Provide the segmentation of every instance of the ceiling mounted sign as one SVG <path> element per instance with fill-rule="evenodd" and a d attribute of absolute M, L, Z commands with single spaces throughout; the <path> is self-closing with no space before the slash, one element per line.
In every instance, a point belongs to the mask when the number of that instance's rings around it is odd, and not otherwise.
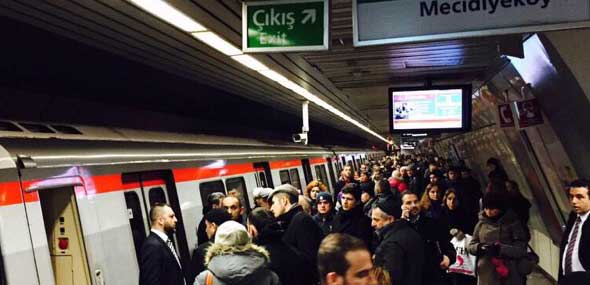
<path fill-rule="evenodd" d="M 243 2 L 242 17 L 242 26 L 243 50 L 247 52 L 277 52 L 323 50 L 327 50 L 329 46 L 328 33 L 329 9 L 327 0 L 281 0 L 275 1 Z"/>
<path fill-rule="evenodd" d="M 575 28 L 590 27 L 590 1 L 586 0 L 353 0 L 353 12 L 354 46 L 361 46 L 458 38 L 518 33 Z"/>

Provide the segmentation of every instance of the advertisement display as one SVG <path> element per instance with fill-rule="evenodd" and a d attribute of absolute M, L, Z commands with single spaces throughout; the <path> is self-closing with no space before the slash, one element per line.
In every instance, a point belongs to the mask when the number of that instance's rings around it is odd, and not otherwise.
<path fill-rule="evenodd" d="M 542 116 L 540 107 L 536 99 L 527 100 L 516 102 L 517 110 L 517 115 L 519 122 L 519 127 L 524 128 L 536 125 L 543 124 L 544 121 Z"/>
<path fill-rule="evenodd" d="M 454 131 L 465 130 L 470 127 L 470 115 L 471 111 L 470 104 L 470 88 L 460 87 L 445 87 L 439 89 L 435 87 L 431 89 L 418 88 L 390 90 L 391 124 L 392 132 L 418 132 Z"/>
<path fill-rule="evenodd" d="M 499 124 L 501 128 L 505 128 L 514 127 L 515 125 L 513 113 L 511 109 L 510 104 L 506 103 L 508 104 L 502 104 L 498 105 L 498 112 Z"/>
<path fill-rule="evenodd" d="M 562 29 L 590 27 L 590 1 L 586 0 L 353 0 L 353 38 L 355 46 L 362 46 L 397 43 L 423 41 L 531 32 Z"/>

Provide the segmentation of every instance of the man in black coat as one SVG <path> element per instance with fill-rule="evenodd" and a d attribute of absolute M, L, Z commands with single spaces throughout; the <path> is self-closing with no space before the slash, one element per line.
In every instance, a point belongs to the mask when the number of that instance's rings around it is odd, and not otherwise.
<path fill-rule="evenodd" d="M 270 211 L 262 208 L 257 208 L 248 215 L 247 224 L 248 231 L 253 238 L 254 243 L 265 248 L 270 253 L 270 264 L 269 268 L 278 275 L 282 285 L 309 285 L 313 284 L 313 271 L 316 271 L 295 248 L 285 243 L 282 239 L 284 232 Z"/>
<path fill-rule="evenodd" d="M 150 234 L 143 243 L 141 248 L 139 285 L 184 285 L 185 281 L 178 256 L 172 244 L 172 240 L 168 237 L 175 231 L 177 220 L 173 211 L 167 204 L 156 204 L 150 209 L 151 230 Z"/>
<path fill-rule="evenodd" d="M 319 225 L 322 230 L 324 235 L 328 235 L 332 232 L 333 220 L 335 215 L 334 210 L 333 199 L 331 194 L 327 192 L 320 192 L 317 197 L 316 201 L 317 209 L 318 213 L 313 216 L 313 220 Z"/>
<path fill-rule="evenodd" d="M 375 251 L 375 265 L 379 267 L 383 267 L 389 274 L 391 278 L 391 284 L 400 285 L 407 285 L 422 284 L 422 271 L 424 260 L 424 244 L 422 239 L 407 220 L 401 219 L 401 209 L 399 203 L 379 202 L 372 212 L 372 226 L 376 230 L 378 241 L 378 245 Z"/>
<path fill-rule="evenodd" d="M 224 197 L 225 199 L 225 194 L 219 192 L 215 192 L 207 195 L 207 203 L 203 209 L 203 215 L 204 217 L 209 210 L 217 208 L 222 208 L 222 201 Z M 198 246 L 210 240 L 206 232 L 205 218 L 203 217 L 200 222 L 197 229 L 197 234 Z"/>
<path fill-rule="evenodd" d="M 317 254 L 320 243 L 324 236 L 322 230 L 311 217 L 303 211 L 302 207 L 297 204 L 299 193 L 293 186 L 286 184 L 278 187 L 273 191 L 269 197 L 271 201 L 271 211 L 277 220 L 277 223 L 284 229 L 283 241 L 298 250 L 304 257 L 309 264 L 315 268 L 317 261 Z M 314 269 L 314 281 L 318 281 L 318 277 Z"/>
<path fill-rule="evenodd" d="M 355 183 L 349 183 L 342 190 L 342 196 L 341 201 L 342 207 L 341 211 L 337 213 L 334 219 L 332 233 L 343 233 L 351 235 L 364 241 L 367 246 L 371 245 L 372 236 L 373 232 L 370 218 L 364 214 L 362 204 L 360 203 L 361 197 L 361 191 L 359 185 Z"/>
<path fill-rule="evenodd" d="M 590 221 L 587 220 L 590 213 L 590 181 L 585 179 L 580 179 L 571 183 L 568 190 L 571 204 L 573 211 L 570 215 L 560 248 L 560 257 L 559 278 L 560 284 L 566 283 L 568 279 L 585 280 L 579 284 L 590 284 L 590 278 L 588 274 L 581 274 L 580 272 L 590 273 Z"/>
<path fill-rule="evenodd" d="M 451 238 L 445 225 L 439 221 L 428 217 L 420 213 L 420 201 L 415 193 L 407 191 L 401 195 L 402 203 L 402 217 L 408 220 L 414 228 L 420 235 L 424 242 L 424 254 L 423 285 L 430 285 L 447 284 L 447 278 L 446 271 L 450 265 L 454 263 L 456 258 L 456 252 L 453 246 L 450 242 Z"/>
<path fill-rule="evenodd" d="M 205 256 L 209 247 L 214 243 L 214 238 L 218 227 L 225 222 L 231 220 L 231 215 L 224 209 L 218 208 L 214 208 L 207 212 L 203 219 L 205 222 L 205 230 L 208 240 L 208 241 L 204 243 L 199 245 L 193 252 L 191 262 L 191 278 L 195 278 L 198 274 L 206 269 L 205 262 Z"/>
<path fill-rule="evenodd" d="M 350 183 L 357 183 L 354 179 L 354 174 L 352 170 L 352 166 L 350 165 L 345 165 L 342 170 L 340 174 L 339 180 L 334 184 L 334 194 L 335 204 L 338 204 L 338 200 L 340 193 L 340 192 L 344 186 Z"/>

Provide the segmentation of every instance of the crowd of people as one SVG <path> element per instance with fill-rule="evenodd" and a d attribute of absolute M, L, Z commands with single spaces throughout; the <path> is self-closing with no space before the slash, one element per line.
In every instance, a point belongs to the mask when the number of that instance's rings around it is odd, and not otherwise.
<path fill-rule="evenodd" d="M 528 228 L 530 203 L 520 192 L 517 183 L 511 180 L 498 159 L 490 158 L 486 165 L 489 171 L 487 184 L 484 188 L 464 165 L 453 165 L 442 158 L 407 155 L 398 155 L 364 163 L 355 172 L 352 165 L 344 165 L 332 190 L 323 181 L 312 181 L 303 190 L 287 184 L 274 188 L 257 188 L 254 192 L 256 208 L 245 214 L 241 198 L 220 193 L 209 194 L 204 216 L 197 230 L 198 244 L 192 255 L 191 268 L 181 268 L 179 259 L 166 233 L 173 232 L 176 220 L 170 206 L 154 205 L 150 214 L 153 229 L 141 250 L 140 284 L 257 284 L 310 285 L 314 284 L 445 285 L 517 285 L 524 284 L 536 263 L 536 255 L 528 245 L 531 235 Z M 590 235 L 581 236 L 590 226 L 580 229 L 580 218 L 571 217 L 565 240 L 578 239 L 562 244 L 561 278 L 586 269 L 590 261 L 587 240 Z M 587 182 L 580 180 L 569 189 L 586 188 L 580 195 L 570 198 L 575 211 L 585 223 L 590 207 Z M 168 277 L 175 272 L 180 272 L 180 277 Z M 190 277 L 183 280 L 183 271 Z"/>

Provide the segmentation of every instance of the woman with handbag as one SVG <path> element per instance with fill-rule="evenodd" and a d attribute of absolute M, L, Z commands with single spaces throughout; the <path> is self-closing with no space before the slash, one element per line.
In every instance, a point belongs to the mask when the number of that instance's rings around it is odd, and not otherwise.
<path fill-rule="evenodd" d="M 472 254 L 478 257 L 477 267 L 478 279 L 478 285 L 525 285 L 525 274 L 522 273 L 518 266 L 521 261 L 527 257 L 527 236 L 524 228 L 517 215 L 511 210 L 506 208 L 507 202 L 504 192 L 491 191 L 486 193 L 483 199 L 482 205 L 484 209 L 480 214 L 479 221 L 475 228 L 473 237 L 468 247 L 468 251 Z"/>

